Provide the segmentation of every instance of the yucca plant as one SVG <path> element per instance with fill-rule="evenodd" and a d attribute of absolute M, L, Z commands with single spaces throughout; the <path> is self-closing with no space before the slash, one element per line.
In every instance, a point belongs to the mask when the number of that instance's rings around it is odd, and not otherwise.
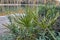
<path fill-rule="evenodd" d="M 57 40 L 56 36 L 54 34 L 55 31 L 53 30 L 52 26 L 55 22 L 59 16 L 59 12 L 56 12 L 55 14 L 55 9 L 54 8 L 52 9 L 46 7 L 48 6 L 45 6 L 45 12 L 46 12 L 42 17 L 41 12 L 42 11 L 44 10 L 42 10 L 43 8 L 42 9 L 40 5 L 38 8 L 40 9 L 35 8 L 37 7 L 30 8 L 31 7 L 26 7 L 25 13 L 24 14 L 26 15 L 18 16 L 19 15 L 12 16 L 8 16 L 9 21 L 10 19 L 10 24 L 5 25 L 4 23 L 4 25 L 8 28 L 9 28 L 12 34 L 16 35 L 16 40 Z M 38 10 L 38 11 L 37 12 L 37 10 Z"/>

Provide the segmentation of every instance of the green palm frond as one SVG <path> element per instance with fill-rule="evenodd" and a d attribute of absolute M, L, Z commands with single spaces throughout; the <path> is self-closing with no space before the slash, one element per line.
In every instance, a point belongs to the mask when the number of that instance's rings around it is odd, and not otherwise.
<path fill-rule="evenodd" d="M 40 6 L 40 7 L 38 7 L 39 9 L 37 9 L 36 7 L 31 8 L 31 7 L 26 7 L 26 9 L 25 9 L 25 13 L 24 13 L 25 15 L 22 16 L 15 15 L 15 16 L 10 16 L 8 18 L 9 19 L 11 24 L 8 24 L 7 26 L 13 32 L 13 34 L 15 34 L 16 35 L 17 40 L 21 39 L 21 40 L 35 40 L 36 38 L 39 38 L 40 36 L 41 35 L 41 38 L 43 36 L 45 38 L 49 34 L 48 39 L 50 36 L 53 36 L 51 37 L 52 38 L 56 40 L 56 38 L 52 32 L 53 29 L 52 30 L 50 30 L 50 26 L 51 28 L 51 29 L 53 24 L 54 24 L 58 17 L 60 16 L 59 12 L 57 12 L 55 13 L 55 8 L 53 8 L 52 9 L 46 6 L 42 7 Z M 42 13 L 44 14 L 42 15 Z M 47 34 L 46 36 L 45 34 Z M 41 33 L 43 33 L 41 34 Z M 48 34 L 47 34 L 48 33 Z M 44 35 L 43 34 L 44 34 Z M 24 39 L 23 39 L 24 38 Z"/>

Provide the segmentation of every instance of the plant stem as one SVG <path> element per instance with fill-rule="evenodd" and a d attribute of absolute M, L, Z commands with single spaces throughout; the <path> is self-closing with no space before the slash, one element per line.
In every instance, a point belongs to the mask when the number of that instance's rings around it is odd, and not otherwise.
<path fill-rule="evenodd" d="M 49 29 L 48 27 L 47 29 L 49 33 L 50 33 L 54 40 L 56 40 L 55 36 L 53 34 Z"/>

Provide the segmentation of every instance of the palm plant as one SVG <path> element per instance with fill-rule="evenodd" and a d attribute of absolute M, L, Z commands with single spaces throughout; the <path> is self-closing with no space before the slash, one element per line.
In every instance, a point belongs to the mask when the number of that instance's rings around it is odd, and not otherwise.
<path fill-rule="evenodd" d="M 55 22 L 59 16 L 59 12 L 54 13 L 55 11 L 54 7 L 53 9 L 47 8 L 47 6 L 45 6 L 45 12 L 46 12 L 44 16 L 41 15 L 41 11 L 43 11 L 41 8 L 41 6 L 37 7 L 40 9 L 38 9 L 35 7 L 34 6 L 33 8 L 27 7 L 25 11 L 25 15 L 20 16 L 14 15 L 16 16 L 8 16 L 9 21 L 10 19 L 10 24 L 6 25 L 5 26 L 10 29 L 12 34 L 16 35 L 16 40 L 57 40 L 54 34 L 54 30 L 53 30 L 52 26 Z M 37 10 L 38 10 L 38 11 L 37 12 Z"/>

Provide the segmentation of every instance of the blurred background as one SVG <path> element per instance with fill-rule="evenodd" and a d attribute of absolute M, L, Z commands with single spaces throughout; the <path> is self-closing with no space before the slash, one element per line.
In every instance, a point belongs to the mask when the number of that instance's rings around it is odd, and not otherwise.
<path fill-rule="evenodd" d="M 10 13 L 8 14 L 13 13 L 23 13 L 24 11 L 24 9 L 26 5 L 31 6 L 36 6 L 36 7 L 41 5 L 39 4 L 44 5 L 54 5 L 59 6 L 60 3 L 59 0 L 0 0 L 0 15 L 4 15 Z"/>

